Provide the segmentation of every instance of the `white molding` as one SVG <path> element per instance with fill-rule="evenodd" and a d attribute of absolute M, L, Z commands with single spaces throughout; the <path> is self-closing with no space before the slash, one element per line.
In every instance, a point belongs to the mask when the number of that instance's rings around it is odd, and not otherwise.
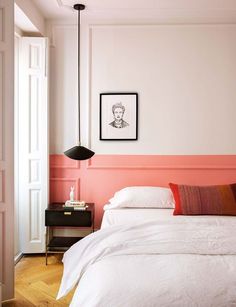
<path fill-rule="evenodd" d="M 5 174 L 5 170 L 4 170 L 0 168 L 0 202 L 4 203 L 5 201 L 4 192 L 4 188 Z"/>
<path fill-rule="evenodd" d="M 89 5 L 87 9 L 84 11 L 83 15 L 87 20 L 95 20 L 114 23 L 152 23 L 161 23 L 166 24 L 179 23 L 177 24 L 205 23 L 209 24 L 214 23 L 236 23 L 236 11 L 235 7 L 220 8 L 208 7 L 206 5 L 202 5 L 202 7 L 158 7 L 158 5 L 149 5 L 144 2 L 143 6 L 136 7 L 120 6 L 113 7 L 109 6 L 103 7 L 100 4 L 100 7 L 95 4 Z M 59 8 L 67 10 L 65 17 L 69 12 L 74 12 L 73 7 L 61 0 L 56 0 Z"/>
<path fill-rule="evenodd" d="M 14 124 L 13 126 L 14 120 L 14 0 L 0 0 L 0 8 L 2 11 L 2 15 L 0 19 L 2 24 L 1 29 L 2 34 L 0 38 L 0 52 L 3 57 L 3 65 L 0 65 L 0 78 L 2 82 L 2 86 L 0 90 L 2 101 L 2 108 L 0 111 L 2 114 L 2 118 L 0 118 L 1 129 L 0 130 L 0 139 L 3 139 L 2 146 L 2 157 L 0 157 L 0 172 L 4 166 L 3 189 L 3 201 L 0 206 L 0 256 L 0 282 L 2 282 L 2 299 L 6 300 L 14 297 L 14 270 L 13 266 L 14 250 L 14 197 L 13 193 L 14 185 Z"/>
<path fill-rule="evenodd" d="M 4 41 L 4 20 L 5 10 L 4 8 L 0 8 L 0 40 L 1 42 Z"/>
<path fill-rule="evenodd" d="M 4 136 L 0 138 L 0 160 L 4 160 L 4 144 L 5 140 L 4 135 L 4 88 L 3 79 L 5 72 L 5 56 L 4 51 L 0 51 L 0 135 L 2 135 Z"/>
<path fill-rule="evenodd" d="M 221 23 L 236 22 L 236 9 L 212 9 L 208 8 L 200 9 L 194 8 L 190 9 L 182 8 L 171 9 L 167 8 L 124 8 L 102 9 L 91 8 L 87 13 L 89 18 L 97 18 L 109 20 L 123 21 L 134 22 L 135 20 L 140 23 L 150 21 L 150 22 L 175 23 L 183 23 L 187 24 L 192 23 L 210 23 L 214 22 Z"/>
<path fill-rule="evenodd" d="M 30 159 L 29 162 L 29 184 L 40 184 L 41 180 L 40 165 L 40 159 Z"/>
<path fill-rule="evenodd" d="M 3 270 L 4 266 L 4 259 L 3 255 L 4 247 L 4 231 L 5 216 L 5 212 L 0 210 L 0 251 L 2 254 L 2 256 L 0 258 L 0 283 L 3 284 L 5 283 L 5 275 Z"/>
<path fill-rule="evenodd" d="M 20 45 L 21 37 L 20 33 L 16 32 L 16 26 L 15 28 L 15 56 L 15 81 L 14 88 L 15 86 L 14 96 L 15 100 L 14 101 L 14 169 L 15 173 L 14 182 L 14 222 L 15 220 L 14 246 L 15 254 L 19 253 L 21 249 L 20 233 L 21 223 L 19 223 L 19 213 L 20 209 L 19 198 L 19 162 L 20 164 L 19 157 L 19 102 L 19 71 L 20 49 Z"/>
<path fill-rule="evenodd" d="M 58 6 L 58 7 L 63 8 L 65 8 L 73 12 L 74 12 L 74 10 L 72 6 L 64 4 L 62 1 L 63 0 L 56 0 L 56 2 Z"/>
<path fill-rule="evenodd" d="M 14 34 L 16 38 L 21 38 L 23 36 L 23 32 L 19 27 L 15 25 L 15 30 Z"/>
<path fill-rule="evenodd" d="M 30 214 L 29 219 L 29 239 L 30 243 L 41 243 L 42 241 L 43 232 L 41 228 L 42 223 L 41 218 L 42 220 L 42 211 L 43 211 L 41 207 L 41 190 L 39 189 L 30 189 L 29 194 L 30 192 L 29 201 L 29 210 Z"/>
<path fill-rule="evenodd" d="M 15 265 L 21 260 L 24 255 L 22 254 L 24 253 L 19 252 L 21 253 L 17 254 L 14 258 L 14 261 Z"/>
<path fill-rule="evenodd" d="M 228 27 L 230 26 L 235 27 L 236 25 L 236 23 L 218 24 L 220 23 L 210 23 L 212 24 L 205 23 L 197 24 L 199 23 L 187 24 L 180 24 L 176 23 L 172 24 L 157 24 L 159 23 L 151 24 L 147 23 L 139 24 L 126 24 L 128 23 L 122 24 L 123 23 L 115 24 L 92 23 L 87 25 L 90 29 L 101 28 L 107 29 L 112 28 L 153 28 L 170 27 L 174 27 L 172 26 L 179 27 L 206 27 L 204 26 L 213 27 L 217 27 L 215 26 L 224 27 L 222 26 Z"/>

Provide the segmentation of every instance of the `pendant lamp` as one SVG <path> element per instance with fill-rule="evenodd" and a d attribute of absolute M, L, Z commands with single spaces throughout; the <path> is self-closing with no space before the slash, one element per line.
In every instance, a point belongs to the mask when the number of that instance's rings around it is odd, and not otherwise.
<path fill-rule="evenodd" d="M 86 160 L 92 157 L 95 153 L 89 149 L 85 147 L 80 145 L 81 134 L 80 123 L 80 11 L 85 9 L 85 5 L 81 4 L 74 4 L 74 9 L 78 11 L 78 118 L 79 138 L 79 144 L 71 148 L 64 152 L 65 155 L 70 158 L 76 160 Z"/>

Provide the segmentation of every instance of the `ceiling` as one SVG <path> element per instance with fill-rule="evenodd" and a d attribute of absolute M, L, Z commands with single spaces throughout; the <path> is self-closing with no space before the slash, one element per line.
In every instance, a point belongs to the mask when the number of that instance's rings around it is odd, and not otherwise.
<path fill-rule="evenodd" d="M 100 17 L 106 16 L 112 18 L 135 18 L 154 19 L 157 17 L 162 18 L 167 17 L 184 18 L 193 17 L 201 19 L 203 22 L 207 20 L 211 22 L 217 21 L 236 22 L 236 0 L 141 0 L 85 0 L 81 2 L 86 5 L 86 9 L 83 13 L 84 16 Z M 75 0 L 33 0 L 34 3 L 41 12 L 45 19 L 68 19 L 76 17 L 76 13 L 72 8 L 75 3 L 79 2 Z"/>

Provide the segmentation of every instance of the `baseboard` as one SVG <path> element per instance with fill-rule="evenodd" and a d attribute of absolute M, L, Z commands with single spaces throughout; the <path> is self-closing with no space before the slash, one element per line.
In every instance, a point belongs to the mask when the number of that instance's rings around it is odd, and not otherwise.
<path fill-rule="evenodd" d="M 18 263 L 23 256 L 23 253 L 19 253 L 19 254 L 15 256 L 14 261 L 15 265 Z"/>

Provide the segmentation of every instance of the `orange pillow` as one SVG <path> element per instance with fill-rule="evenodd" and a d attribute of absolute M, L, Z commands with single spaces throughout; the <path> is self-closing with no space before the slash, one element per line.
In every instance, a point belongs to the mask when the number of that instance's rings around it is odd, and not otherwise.
<path fill-rule="evenodd" d="M 211 186 L 197 186 L 181 185 L 170 183 L 169 185 L 172 191 L 174 197 L 175 203 L 174 215 L 236 215 L 236 184 L 223 185 Z"/>

